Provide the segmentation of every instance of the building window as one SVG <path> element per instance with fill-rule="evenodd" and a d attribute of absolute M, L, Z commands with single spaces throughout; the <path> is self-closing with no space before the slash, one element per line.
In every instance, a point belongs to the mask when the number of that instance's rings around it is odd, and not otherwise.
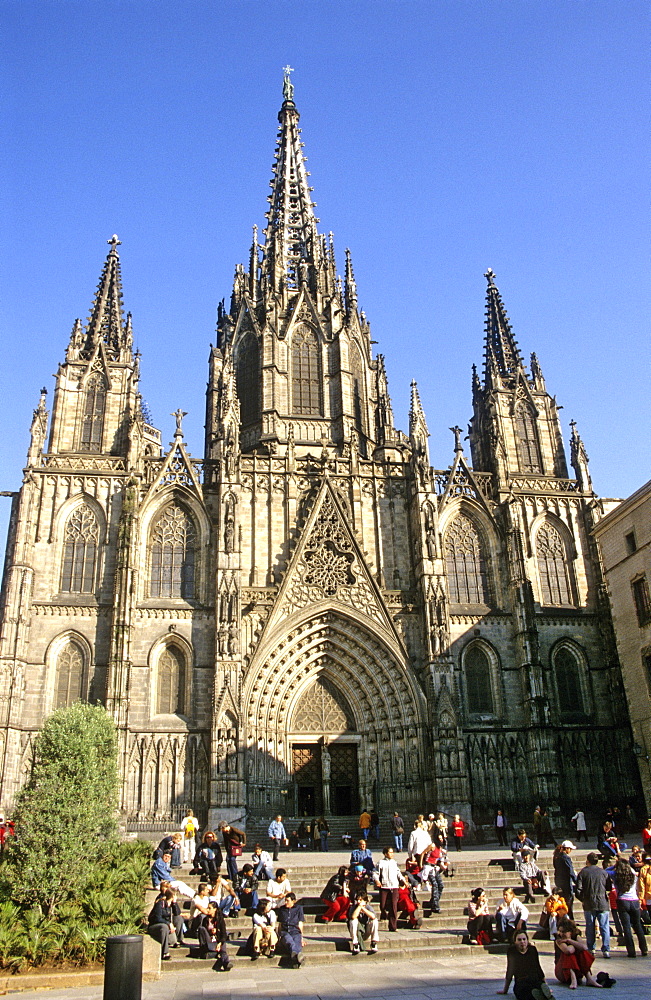
<path fill-rule="evenodd" d="M 83 698 L 84 670 L 84 654 L 79 644 L 70 639 L 61 650 L 57 658 L 56 687 L 54 708 L 58 709 L 67 707 Z"/>
<path fill-rule="evenodd" d="M 554 652 L 553 663 L 559 702 L 559 707 L 561 714 L 568 715 L 584 714 L 584 704 L 580 674 L 581 666 L 575 654 L 566 646 L 562 646 Z"/>
<path fill-rule="evenodd" d="M 536 537 L 536 549 L 541 591 L 541 601 L 542 605 L 561 606 L 573 605 L 566 563 L 566 549 L 560 534 L 554 526 L 545 522 L 540 528 Z"/>
<path fill-rule="evenodd" d="M 543 474 L 543 472 L 534 414 L 529 406 L 523 399 L 517 403 L 515 418 L 519 463 L 521 473 Z"/>
<path fill-rule="evenodd" d="M 260 362 L 258 341 L 254 333 L 249 332 L 244 338 L 239 348 L 236 369 L 236 381 L 237 393 L 240 404 L 241 423 L 245 426 L 256 422 L 260 415 Z"/>
<path fill-rule="evenodd" d="M 351 346 L 351 370 L 353 413 L 355 427 L 360 435 L 366 435 L 365 408 L 364 377 L 364 370 L 358 347 L 354 342 Z"/>
<path fill-rule="evenodd" d="M 469 518 L 460 514 L 453 521 L 445 537 L 445 550 L 450 601 L 459 604 L 489 604 L 489 593 L 486 566 L 481 539 L 475 526 Z"/>
<path fill-rule="evenodd" d="M 101 452 L 106 400 L 106 385 L 103 377 L 98 371 L 87 381 L 86 388 L 82 421 L 81 446 L 82 451 Z"/>
<path fill-rule="evenodd" d="M 632 581 L 631 585 L 639 626 L 644 627 L 651 624 L 651 602 L 647 580 L 644 576 Z"/>
<path fill-rule="evenodd" d="M 489 656 L 479 645 L 473 644 L 465 651 L 463 663 L 467 697 L 467 704 L 468 712 L 472 714 L 494 714 L 494 703 L 491 679 L 491 666 Z"/>
<path fill-rule="evenodd" d="M 303 325 L 296 328 L 292 335 L 292 407 L 294 415 L 313 416 L 320 416 L 322 412 L 322 390 L 319 357 L 319 343 L 315 332 L 310 327 Z"/>
<path fill-rule="evenodd" d="M 158 659 L 156 714 L 185 714 L 186 660 L 184 655 L 178 647 L 171 645 L 165 648 Z"/>
<path fill-rule="evenodd" d="M 99 534 L 99 527 L 95 515 L 88 505 L 84 504 L 75 509 L 69 518 L 65 529 L 61 591 L 67 593 L 94 593 L 95 587 Z"/>
<path fill-rule="evenodd" d="M 149 596 L 155 598 L 180 598 L 188 600 L 194 598 L 194 579 L 196 534 L 193 522 L 181 507 L 171 504 L 161 514 L 153 529 L 151 539 L 151 566 Z"/>
<path fill-rule="evenodd" d="M 637 545 L 636 541 L 635 532 L 631 531 L 625 535 L 626 551 L 628 555 L 634 554 L 637 549 Z"/>

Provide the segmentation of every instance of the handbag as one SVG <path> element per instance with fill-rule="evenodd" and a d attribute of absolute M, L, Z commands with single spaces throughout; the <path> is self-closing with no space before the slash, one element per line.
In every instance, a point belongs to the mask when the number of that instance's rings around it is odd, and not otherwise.
<path fill-rule="evenodd" d="M 232 845 L 230 849 L 230 857 L 240 857 L 243 852 L 241 845 Z"/>

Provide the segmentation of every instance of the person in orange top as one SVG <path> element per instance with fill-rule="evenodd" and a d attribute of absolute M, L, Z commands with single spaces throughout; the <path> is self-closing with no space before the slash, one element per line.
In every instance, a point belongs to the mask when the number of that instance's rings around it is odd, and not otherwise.
<path fill-rule="evenodd" d="M 568 915 L 568 909 L 564 899 L 558 892 L 556 887 L 554 887 L 551 895 L 546 898 L 543 905 L 543 913 L 547 918 L 550 937 L 553 941 L 557 932 L 558 922 L 564 917 Z"/>
<path fill-rule="evenodd" d="M 368 840 L 368 836 L 371 824 L 371 818 L 370 813 L 365 809 L 360 816 L 359 821 L 359 825 L 363 839 Z"/>
<path fill-rule="evenodd" d="M 457 852 L 461 851 L 461 844 L 465 829 L 465 822 L 461 819 L 459 814 L 455 814 L 452 825 L 452 829 L 456 850 Z"/>

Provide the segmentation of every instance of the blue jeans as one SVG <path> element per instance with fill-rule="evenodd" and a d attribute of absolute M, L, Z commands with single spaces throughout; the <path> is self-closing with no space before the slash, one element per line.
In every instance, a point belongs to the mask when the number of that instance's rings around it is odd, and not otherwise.
<path fill-rule="evenodd" d="M 222 899 L 219 904 L 219 907 L 225 915 L 228 915 L 232 908 L 236 913 L 240 908 L 239 902 L 234 897 L 229 894 Z"/>
<path fill-rule="evenodd" d="M 172 849 L 171 864 L 172 868 L 180 867 L 181 863 L 181 851 L 179 847 L 175 847 Z"/>
<path fill-rule="evenodd" d="M 496 930 L 498 935 L 502 937 L 508 937 L 515 928 L 515 922 L 509 922 L 502 911 L 498 911 L 496 914 Z M 526 922 L 524 922 L 522 929 L 526 930 Z"/>
<path fill-rule="evenodd" d="M 328 832 L 324 831 L 320 832 L 321 846 L 321 852 L 328 852 Z"/>
<path fill-rule="evenodd" d="M 641 923 L 640 914 L 640 905 L 638 900 L 627 900 L 619 898 L 617 908 L 622 925 L 627 952 L 630 957 L 634 957 L 636 953 L 632 930 L 635 931 L 637 937 L 640 950 L 642 955 L 646 955 L 648 951 L 648 946 L 646 941 Z"/>
<path fill-rule="evenodd" d="M 274 878 L 273 870 L 269 867 L 264 865 L 264 864 L 261 860 L 254 869 L 254 873 L 257 878 L 260 879 L 263 877 L 268 880 Z"/>
<path fill-rule="evenodd" d="M 255 910 L 258 905 L 259 899 L 257 890 L 253 890 L 251 893 L 238 892 L 240 904 L 245 910 L 251 909 Z"/>
<path fill-rule="evenodd" d="M 238 873 L 237 858 L 232 856 L 227 856 L 226 862 L 228 875 L 232 880 L 236 877 Z"/>
<path fill-rule="evenodd" d="M 396 851 L 403 851 L 403 834 L 394 833 L 394 845 Z"/>
<path fill-rule="evenodd" d="M 602 945 L 601 949 L 603 953 L 609 952 L 610 948 L 610 928 L 609 921 L 610 915 L 609 911 L 603 911 L 589 910 L 584 912 L 586 924 L 586 943 L 589 950 L 594 952 L 596 941 L 596 924 L 598 924 L 601 938 Z"/>
<path fill-rule="evenodd" d="M 368 842 L 369 836 L 369 828 L 362 828 L 360 831 L 360 837 Z"/>

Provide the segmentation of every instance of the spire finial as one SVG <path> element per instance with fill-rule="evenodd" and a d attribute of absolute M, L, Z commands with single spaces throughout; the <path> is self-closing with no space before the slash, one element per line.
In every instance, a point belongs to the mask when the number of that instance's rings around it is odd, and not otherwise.
<path fill-rule="evenodd" d="M 494 286 L 495 282 L 495 278 L 496 276 L 494 271 L 489 267 L 484 274 L 488 282 L 489 286 Z"/>
<path fill-rule="evenodd" d="M 114 235 L 107 242 L 111 247 L 111 253 L 117 253 L 117 248 L 121 243 L 121 242 L 116 234 L 112 234 Z"/>
<path fill-rule="evenodd" d="M 463 452 L 463 446 L 461 442 L 461 438 L 462 430 L 457 424 L 453 427 L 449 428 L 454 434 L 455 438 L 455 448 L 454 446 L 455 453 L 459 452 Z"/>
<path fill-rule="evenodd" d="M 183 439 L 182 421 L 184 417 L 188 414 L 179 408 L 170 414 L 175 417 L 176 421 L 176 428 L 174 434 L 175 439 L 179 438 Z"/>
<path fill-rule="evenodd" d="M 283 68 L 284 77 L 283 84 L 283 94 L 285 101 L 293 101 L 294 95 L 294 87 L 291 81 L 290 74 L 295 71 L 289 64 Z"/>

